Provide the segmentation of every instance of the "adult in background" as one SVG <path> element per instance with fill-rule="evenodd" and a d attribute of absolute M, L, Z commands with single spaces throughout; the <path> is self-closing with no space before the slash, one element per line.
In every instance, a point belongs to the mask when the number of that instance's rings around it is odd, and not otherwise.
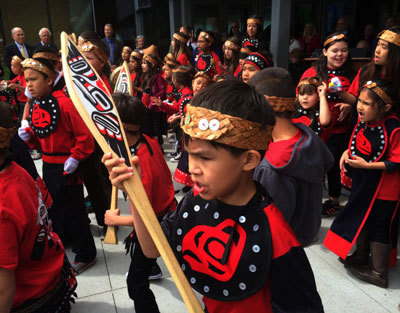
<path fill-rule="evenodd" d="M 244 36 L 242 32 L 240 32 L 240 27 L 238 22 L 237 21 L 233 21 L 231 24 L 230 30 L 228 34 L 228 38 L 233 37 L 237 37 L 241 42 L 244 38 Z"/>
<path fill-rule="evenodd" d="M 59 50 L 57 46 L 52 43 L 51 42 L 51 38 L 52 34 L 50 30 L 48 28 L 44 27 L 42 28 L 41 28 L 39 32 L 39 36 L 41 41 L 34 47 L 37 48 L 43 46 L 49 47 L 50 48 L 56 52 Z"/>
<path fill-rule="evenodd" d="M 143 35 L 138 35 L 135 39 L 135 51 L 137 51 L 143 54 L 142 50 L 146 47 L 145 39 Z"/>
<path fill-rule="evenodd" d="M 11 35 L 14 41 L 13 43 L 9 44 L 4 47 L 5 57 L 6 64 L 10 70 L 11 74 L 10 75 L 10 79 L 12 79 L 16 76 L 11 72 L 11 60 L 14 55 L 16 55 L 22 59 L 22 60 L 26 58 L 32 57 L 34 48 L 30 45 L 25 43 L 25 37 L 23 29 L 19 27 L 14 27 L 11 31 Z"/>
<path fill-rule="evenodd" d="M 304 29 L 303 36 L 299 38 L 299 42 L 304 52 L 306 58 L 307 57 L 312 55 L 312 54 L 315 50 L 320 48 L 320 40 L 315 27 L 313 23 L 307 23 Z"/>
<path fill-rule="evenodd" d="M 114 33 L 113 26 L 110 24 L 106 24 L 104 27 L 104 32 L 105 36 L 102 40 L 109 50 L 108 59 L 111 65 L 114 65 L 114 68 L 110 68 L 113 70 L 117 64 L 118 65 L 121 61 L 121 53 L 123 46 L 122 42 L 114 38 Z"/>
<path fill-rule="evenodd" d="M 349 47 L 354 47 L 356 42 L 355 41 L 355 37 L 356 37 L 351 29 L 350 30 L 349 24 L 347 18 L 343 16 L 343 17 L 338 18 L 336 25 L 336 32 L 345 34 L 347 36 L 349 44 Z"/>

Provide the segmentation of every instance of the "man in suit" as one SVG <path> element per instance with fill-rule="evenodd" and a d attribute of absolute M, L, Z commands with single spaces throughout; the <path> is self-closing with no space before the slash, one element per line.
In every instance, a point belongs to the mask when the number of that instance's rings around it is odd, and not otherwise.
<path fill-rule="evenodd" d="M 51 41 L 52 32 L 47 28 L 44 27 L 40 29 L 39 34 L 39 35 L 41 42 L 34 47 L 37 48 L 42 46 L 46 46 L 50 48 L 56 52 L 57 54 L 59 50 L 56 45 L 52 44 Z"/>
<path fill-rule="evenodd" d="M 115 39 L 113 36 L 114 35 L 113 26 L 110 24 L 106 24 L 104 28 L 104 30 L 105 38 L 101 40 L 106 44 L 109 49 L 109 58 L 110 64 L 115 66 L 118 65 L 121 61 L 121 53 L 123 45 L 120 41 Z"/>
<path fill-rule="evenodd" d="M 11 31 L 11 35 L 14 40 L 14 43 L 9 44 L 4 47 L 6 65 L 11 69 L 11 60 L 14 55 L 16 55 L 23 59 L 32 57 L 33 53 L 34 47 L 28 44 L 25 44 L 25 37 L 23 29 L 19 27 L 14 27 Z M 12 72 L 11 71 L 12 78 L 16 76 Z"/>

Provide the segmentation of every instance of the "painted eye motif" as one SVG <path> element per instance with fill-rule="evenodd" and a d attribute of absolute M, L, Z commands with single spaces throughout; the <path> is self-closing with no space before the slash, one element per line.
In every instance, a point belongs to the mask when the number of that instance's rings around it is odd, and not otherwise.
<path fill-rule="evenodd" d="M 206 119 L 201 119 L 198 124 L 199 129 L 204 131 L 208 129 L 209 125 L 208 120 Z"/>
<path fill-rule="evenodd" d="M 216 119 L 212 119 L 209 123 L 209 128 L 210 130 L 215 131 L 219 129 L 220 124 L 218 120 Z"/>

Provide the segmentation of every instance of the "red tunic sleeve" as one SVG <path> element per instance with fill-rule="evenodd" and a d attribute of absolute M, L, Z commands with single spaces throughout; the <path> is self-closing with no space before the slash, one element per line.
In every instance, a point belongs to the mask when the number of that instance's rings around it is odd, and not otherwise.
<path fill-rule="evenodd" d="M 221 61 L 220 63 L 220 58 L 218 56 L 215 52 L 212 52 L 212 56 L 215 62 L 215 68 L 218 75 L 221 75 L 222 73 L 222 68 L 220 67 Z"/>
<path fill-rule="evenodd" d="M 190 65 L 190 63 L 185 53 L 182 53 L 177 59 L 178 62 L 182 65 Z"/>
<path fill-rule="evenodd" d="M 359 87 L 359 82 L 361 69 L 360 68 L 352 83 L 347 91 L 349 93 L 356 97 L 358 97 Z"/>

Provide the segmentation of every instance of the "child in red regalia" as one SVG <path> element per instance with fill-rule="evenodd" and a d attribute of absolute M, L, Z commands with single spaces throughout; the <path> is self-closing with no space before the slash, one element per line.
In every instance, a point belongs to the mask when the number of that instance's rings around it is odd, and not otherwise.
<path fill-rule="evenodd" d="M 126 133 L 127 141 L 133 156 L 138 156 L 140 160 L 141 178 L 144 188 L 156 215 L 160 220 L 166 214 L 175 210 L 176 204 L 171 174 L 157 141 L 141 133 L 140 128 L 145 112 L 145 108 L 142 102 L 138 99 L 121 93 L 113 94 L 113 99 L 117 108 Z M 134 302 L 136 313 L 160 313 L 153 294 L 149 287 L 149 276 L 155 266 L 161 277 L 161 271 L 157 265 L 156 258 L 148 258 L 144 255 L 134 230 L 129 237 L 125 240 L 126 247 L 132 258 L 127 278 L 127 284 L 129 296 Z M 107 211 L 105 217 L 106 224 L 113 226 L 133 226 L 133 219 L 132 215 L 126 216 L 119 216 L 119 209 L 111 211 Z"/>
<path fill-rule="evenodd" d="M 52 210 L 52 200 L 45 186 L 40 180 L 36 181 L 22 168 L 12 161 L 8 149 L 15 130 L 10 109 L 8 103 L 0 102 L 0 242 L 0 307 L 2 312 L 30 312 L 34 313 L 47 312 L 58 312 L 66 313 L 70 312 L 74 291 L 77 285 L 76 280 L 64 251 L 64 248 L 57 234 L 53 232 L 51 221 L 48 216 L 48 209 Z"/>
<path fill-rule="evenodd" d="M 329 199 L 324 202 L 322 206 L 322 216 L 332 216 L 338 213 L 341 207 L 339 203 L 339 198 L 341 191 L 341 181 L 339 163 L 341 152 L 345 147 L 348 137 L 347 133 L 350 125 L 350 120 L 351 106 L 342 99 L 340 95 L 340 90 L 348 90 L 353 76 L 352 63 L 349 51 L 348 39 L 344 33 L 333 33 L 327 37 L 323 45 L 323 52 L 314 66 L 305 71 L 300 80 L 309 77 L 316 77 L 328 87 L 326 95 L 331 115 L 331 133 L 329 138 L 326 143 L 335 159 L 335 163 L 328 173 L 328 189 Z"/>
<path fill-rule="evenodd" d="M 347 204 L 333 222 L 324 242 L 325 246 L 339 256 L 346 267 L 357 277 L 366 282 L 380 287 L 387 288 L 389 283 L 388 274 L 389 264 L 394 265 L 397 259 L 398 211 L 400 199 L 400 119 L 394 114 L 398 109 L 398 103 L 397 93 L 391 82 L 381 80 L 374 82 L 370 81 L 361 88 L 357 103 L 358 121 L 351 136 L 348 148 L 343 154 L 340 161 L 340 167 L 347 172 L 352 179 L 352 190 Z M 348 256 L 349 251 L 356 242 L 356 250 L 352 255 Z"/>
<path fill-rule="evenodd" d="M 248 313 L 250 307 L 253 312 L 263 313 L 272 312 L 277 308 L 282 312 L 324 312 L 315 284 L 312 270 L 302 247 L 263 187 L 253 181 L 254 170 L 260 161 L 264 151 L 268 149 L 268 144 L 274 122 L 274 115 L 265 98 L 248 85 L 238 81 L 228 79 L 211 85 L 193 98 L 180 125 L 185 133 L 184 143 L 189 154 L 189 168 L 194 184 L 194 193 L 189 192 L 180 203 L 177 209 L 163 218 L 161 226 L 191 286 L 202 295 L 205 308 L 209 313 Z M 109 153 L 104 156 L 103 160 L 109 170 L 112 183 L 120 188 L 122 183 L 132 172 L 123 162 Z M 154 259 L 159 254 L 137 211 L 133 208 L 134 225 L 144 254 Z M 137 159 L 133 164 L 137 167 Z"/>
<path fill-rule="evenodd" d="M 172 45 L 172 54 L 174 59 L 178 61 L 181 65 L 189 65 L 193 66 L 193 63 L 192 54 L 187 44 L 190 38 L 189 36 L 181 32 L 177 33 L 173 33 L 173 39 L 171 43 Z"/>
<path fill-rule="evenodd" d="M 326 97 L 326 85 L 315 78 L 306 78 L 298 83 L 297 89 L 296 110 L 292 119 L 293 123 L 302 123 L 308 126 L 318 135 L 319 135 L 324 142 L 329 138 L 329 126 L 331 122 L 331 118 L 329 108 Z"/>
<path fill-rule="evenodd" d="M 18 131 L 19 136 L 33 149 L 41 149 L 43 154 L 43 178 L 54 201 L 53 208 L 48 212 L 53 221 L 55 230 L 60 236 L 64 243 L 72 243 L 73 250 L 76 254 L 73 266 L 77 274 L 93 264 L 96 259 L 96 249 L 90 229 L 87 215 L 84 205 L 82 181 L 77 171 L 79 163 L 86 159 L 94 150 L 94 142 L 93 137 L 76 110 L 71 100 L 61 90 L 53 91 L 52 87 L 56 74 L 52 63 L 43 58 L 25 59 L 22 63 L 28 90 L 34 98 L 31 106 L 28 119 L 30 127 L 20 127 Z"/>
<path fill-rule="evenodd" d="M 250 54 L 244 61 L 242 65 L 242 81 L 246 83 L 257 73 L 263 69 L 266 68 L 273 66 L 273 62 L 271 58 L 266 54 L 269 54 L 265 51 L 263 52 L 255 52 Z"/>
<path fill-rule="evenodd" d="M 217 54 L 213 50 L 215 40 L 212 33 L 207 31 L 203 31 L 199 34 L 197 44 L 199 52 L 197 57 L 195 67 L 196 71 L 201 71 L 205 72 L 213 79 L 215 75 L 221 75 L 222 71 L 220 66 L 221 64 L 220 60 Z"/>
<path fill-rule="evenodd" d="M 133 92 L 133 96 L 137 96 L 137 97 L 141 98 L 143 91 L 142 66 L 141 68 L 142 58 L 142 54 L 136 51 L 133 51 L 130 56 L 129 63 L 129 69 L 131 73 L 132 88 Z"/>

